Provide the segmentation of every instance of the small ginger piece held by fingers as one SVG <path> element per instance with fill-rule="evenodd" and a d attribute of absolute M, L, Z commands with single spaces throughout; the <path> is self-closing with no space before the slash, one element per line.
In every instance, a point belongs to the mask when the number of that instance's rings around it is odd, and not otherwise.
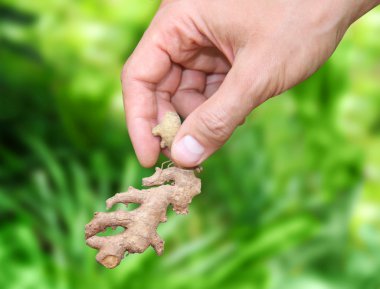
<path fill-rule="evenodd" d="M 107 208 L 109 209 L 119 202 L 127 205 L 131 203 L 141 204 L 137 209 L 130 211 L 119 210 L 112 212 L 96 212 L 90 223 L 86 224 L 85 235 L 87 245 L 99 251 L 95 259 L 106 268 L 114 268 L 119 265 L 126 252 L 131 253 L 142 253 L 151 245 L 159 256 L 164 251 L 164 242 L 157 233 L 157 227 L 162 222 L 166 222 L 167 207 L 171 204 L 174 211 L 178 214 L 187 214 L 189 205 L 194 197 L 200 193 L 201 189 L 201 181 L 195 174 L 199 169 L 183 169 L 176 167 L 168 167 L 164 169 L 160 168 L 156 168 L 156 172 L 151 176 L 143 179 L 142 183 L 147 189 L 139 190 L 132 187 L 128 188 L 127 192 L 117 194 L 106 201 Z M 152 134 L 162 136 L 161 147 L 170 147 L 177 132 L 181 124 L 179 116 L 176 113 L 168 112 L 160 124 L 153 129 Z M 105 231 L 108 227 L 115 228 L 119 226 L 125 230 L 118 234 L 110 236 L 97 236 L 98 233 Z"/>
<path fill-rule="evenodd" d="M 160 145 L 162 149 L 163 148 L 167 147 L 170 149 L 176 134 L 181 125 L 181 121 L 180 118 L 177 113 L 173 112 L 167 112 L 164 116 L 163 120 L 157 126 L 153 128 L 152 133 L 155 136 L 159 136 L 161 137 L 161 141 Z"/>

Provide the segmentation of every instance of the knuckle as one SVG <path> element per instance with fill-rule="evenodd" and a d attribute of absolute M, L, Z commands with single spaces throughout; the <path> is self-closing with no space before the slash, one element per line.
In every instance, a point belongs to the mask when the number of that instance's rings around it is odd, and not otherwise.
<path fill-rule="evenodd" d="M 221 112 L 217 113 L 213 112 L 204 112 L 199 116 L 199 120 L 202 127 L 203 132 L 208 139 L 210 139 L 217 144 L 223 144 L 228 138 L 230 134 L 230 125 L 227 120 L 228 118 Z"/>

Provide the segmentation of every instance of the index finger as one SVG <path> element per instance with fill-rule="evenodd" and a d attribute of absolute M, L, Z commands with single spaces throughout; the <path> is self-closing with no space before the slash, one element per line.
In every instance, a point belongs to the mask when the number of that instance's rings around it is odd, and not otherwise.
<path fill-rule="evenodd" d="M 151 134 L 151 130 L 157 123 L 157 108 L 156 87 L 169 71 L 171 67 L 170 57 L 160 46 L 157 40 L 159 38 L 158 31 L 151 30 L 146 32 L 137 47 L 128 60 L 123 69 L 122 78 L 122 82 L 124 106 L 128 130 L 132 143 L 138 159 L 142 166 L 147 167 L 153 166 L 157 161 L 160 151 L 159 140 Z"/>

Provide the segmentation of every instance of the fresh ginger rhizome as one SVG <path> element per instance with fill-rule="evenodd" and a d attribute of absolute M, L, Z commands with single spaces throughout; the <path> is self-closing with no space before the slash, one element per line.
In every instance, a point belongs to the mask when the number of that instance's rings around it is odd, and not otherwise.
<path fill-rule="evenodd" d="M 140 190 L 130 187 L 128 188 L 127 192 L 117 194 L 106 201 L 107 209 L 118 203 L 122 203 L 126 205 L 130 203 L 141 204 L 138 208 L 132 211 L 120 210 L 112 212 L 98 212 L 94 214 L 94 218 L 86 225 L 85 232 L 86 243 L 91 247 L 99 250 L 96 259 L 99 263 L 108 268 L 114 268 L 121 262 L 126 252 L 131 253 L 142 253 L 151 245 L 159 256 L 162 254 L 164 247 L 164 242 L 157 233 L 157 227 L 162 222 L 166 222 L 167 206 L 172 205 L 174 211 L 178 214 L 187 214 L 189 205 L 193 197 L 199 194 L 201 190 L 201 181 L 195 174 L 196 170 L 183 169 L 176 167 L 169 167 L 165 169 L 157 168 L 153 175 L 142 180 L 143 186 L 151 188 Z M 153 134 L 161 137 L 161 147 L 170 147 L 181 123 L 178 114 L 171 112 L 167 112 L 160 124 L 153 129 Z M 119 234 L 110 236 L 97 236 L 98 233 L 104 231 L 109 227 L 115 228 L 119 226 L 123 227 L 125 230 Z"/>

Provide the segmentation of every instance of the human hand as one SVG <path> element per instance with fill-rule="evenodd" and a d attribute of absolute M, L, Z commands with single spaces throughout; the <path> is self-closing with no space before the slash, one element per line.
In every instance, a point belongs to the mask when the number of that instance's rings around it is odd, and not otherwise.
<path fill-rule="evenodd" d="M 315 1 L 309 0 L 275 1 L 255 0 L 171 0 L 164 1 L 138 45 L 124 67 L 122 75 L 124 103 L 129 134 L 140 163 L 147 168 L 156 163 L 160 151 L 159 140 L 150 132 L 167 111 L 177 111 L 185 120 L 174 141 L 171 152 L 163 151 L 182 167 L 194 167 L 201 163 L 225 143 L 239 124 L 243 123 L 246 116 L 256 107 L 271 97 L 279 94 L 309 77 L 324 63 L 333 52 L 351 23 L 379 3 L 379 0 L 327 0 Z"/>

